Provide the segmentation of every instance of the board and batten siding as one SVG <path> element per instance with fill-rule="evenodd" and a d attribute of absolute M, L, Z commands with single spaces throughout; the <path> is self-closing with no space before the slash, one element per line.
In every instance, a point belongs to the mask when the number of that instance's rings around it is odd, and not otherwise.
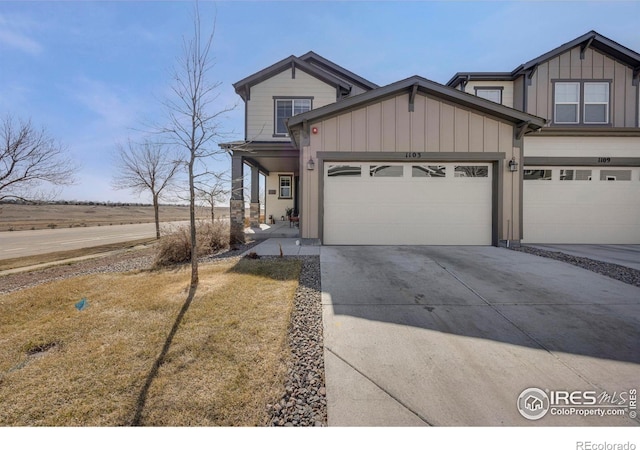
<path fill-rule="evenodd" d="M 519 149 L 514 147 L 512 124 L 445 101 L 419 94 L 415 96 L 414 112 L 408 112 L 409 94 L 398 95 L 310 124 L 318 129 L 318 133 L 310 135 L 310 145 L 302 148 L 300 171 L 305 173 L 302 182 L 303 205 L 301 227 L 302 238 L 320 238 L 319 222 L 320 206 L 319 193 L 322 170 L 307 171 L 305 165 L 310 158 L 316 161 L 318 152 L 370 152 L 373 160 L 377 152 L 398 152 L 398 160 L 403 160 L 406 152 L 448 153 L 460 152 L 461 160 L 465 160 L 465 153 L 502 152 L 507 160 L 514 156 L 519 159 Z M 503 205 L 503 228 L 506 232 L 508 224 L 514 239 L 519 237 L 519 212 L 520 186 L 516 176 L 508 171 L 505 164 L 502 195 Z M 473 161 L 472 153 L 467 160 Z M 506 235 L 498 239 L 507 239 Z"/>
<path fill-rule="evenodd" d="M 553 80 L 602 80 L 611 81 L 610 102 L 610 119 L 613 127 L 636 127 L 638 114 L 637 108 L 638 88 L 632 84 L 633 69 L 591 48 L 585 51 L 584 59 L 580 59 L 580 46 L 574 48 L 538 65 L 527 89 L 527 113 L 551 120 L 553 116 Z"/>
<path fill-rule="evenodd" d="M 513 141 L 513 130 L 510 124 L 437 99 L 418 94 L 415 98 L 414 112 L 408 112 L 409 94 L 402 94 L 316 123 L 320 131 L 317 135 L 311 135 L 311 146 L 319 151 L 398 152 L 418 151 L 425 152 L 511 152 Z"/>
<path fill-rule="evenodd" d="M 292 78 L 292 72 L 290 68 L 266 80 L 251 87 L 250 99 L 247 103 L 246 132 L 246 139 L 253 141 L 283 140 L 282 136 L 274 139 L 274 97 L 313 97 L 312 105 L 314 109 L 336 102 L 336 88 L 308 74 L 299 68 L 295 69 L 295 78 Z"/>

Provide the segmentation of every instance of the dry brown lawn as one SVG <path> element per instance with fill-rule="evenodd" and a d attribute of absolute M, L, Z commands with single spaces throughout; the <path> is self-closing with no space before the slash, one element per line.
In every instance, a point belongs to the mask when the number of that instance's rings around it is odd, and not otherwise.
<path fill-rule="evenodd" d="M 282 393 L 286 368 L 288 326 L 300 270 L 299 261 L 234 259 L 200 266 L 200 286 L 189 304 L 189 272 L 187 268 L 123 274 L 102 274 L 63 280 L 0 296 L 0 426 L 115 426 L 136 424 L 154 426 L 260 426 L 266 423 L 265 405 L 278 400 Z M 85 297 L 88 306 L 79 311 L 74 305 Z"/>

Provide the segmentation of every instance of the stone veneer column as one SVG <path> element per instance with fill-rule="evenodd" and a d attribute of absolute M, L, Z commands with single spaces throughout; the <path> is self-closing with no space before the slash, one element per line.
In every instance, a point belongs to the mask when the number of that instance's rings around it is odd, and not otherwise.
<path fill-rule="evenodd" d="M 244 217 L 245 215 L 244 200 L 230 200 L 230 244 L 241 244 L 245 242 L 244 227 Z"/>
<path fill-rule="evenodd" d="M 254 227 L 259 227 L 260 225 L 260 203 L 250 203 L 250 222 L 249 226 L 253 228 Z"/>

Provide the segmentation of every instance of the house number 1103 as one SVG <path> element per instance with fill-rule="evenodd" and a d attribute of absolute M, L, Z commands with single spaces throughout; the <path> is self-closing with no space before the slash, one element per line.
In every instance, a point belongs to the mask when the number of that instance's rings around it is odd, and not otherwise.
<path fill-rule="evenodd" d="M 421 157 L 421 153 L 417 152 L 408 152 L 406 153 L 405 154 L 405 158 L 419 158 Z"/>

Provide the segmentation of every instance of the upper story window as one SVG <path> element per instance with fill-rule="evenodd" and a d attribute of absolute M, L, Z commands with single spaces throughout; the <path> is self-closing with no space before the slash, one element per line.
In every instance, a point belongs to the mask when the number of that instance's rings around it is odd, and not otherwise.
<path fill-rule="evenodd" d="M 312 107 L 312 98 L 274 98 L 275 104 L 275 126 L 274 135 L 279 136 L 286 136 L 288 132 L 286 125 L 286 119 L 298 114 L 310 111 Z"/>
<path fill-rule="evenodd" d="M 555 92 L 554 97 L 554 124 L 609 124 L 609 112 L 610 86 L 608 82 L 585 82 L 556 82 L 554 85 Z"/>
<path fill-rule="evenodd" d="M 554 122 L 561 124 L 575 124 L 579 123 L 580 86 L 580 83 L 570 82 L 572 83 L 559 82 L 555 84 L 555 103 Z"/>
<path fill-rule="evenodd" d="M 494 102 L 502 105 L 502 95 L 503 87 L 475 87 L 475 96 L 483 98 Z"/>
<path fill-rule="evenodd" d="M 589 124 L 604 124 L 608 123 L 609 101 L 609 83 L 604 82 L 584 82 L 584 123 Z"/>

